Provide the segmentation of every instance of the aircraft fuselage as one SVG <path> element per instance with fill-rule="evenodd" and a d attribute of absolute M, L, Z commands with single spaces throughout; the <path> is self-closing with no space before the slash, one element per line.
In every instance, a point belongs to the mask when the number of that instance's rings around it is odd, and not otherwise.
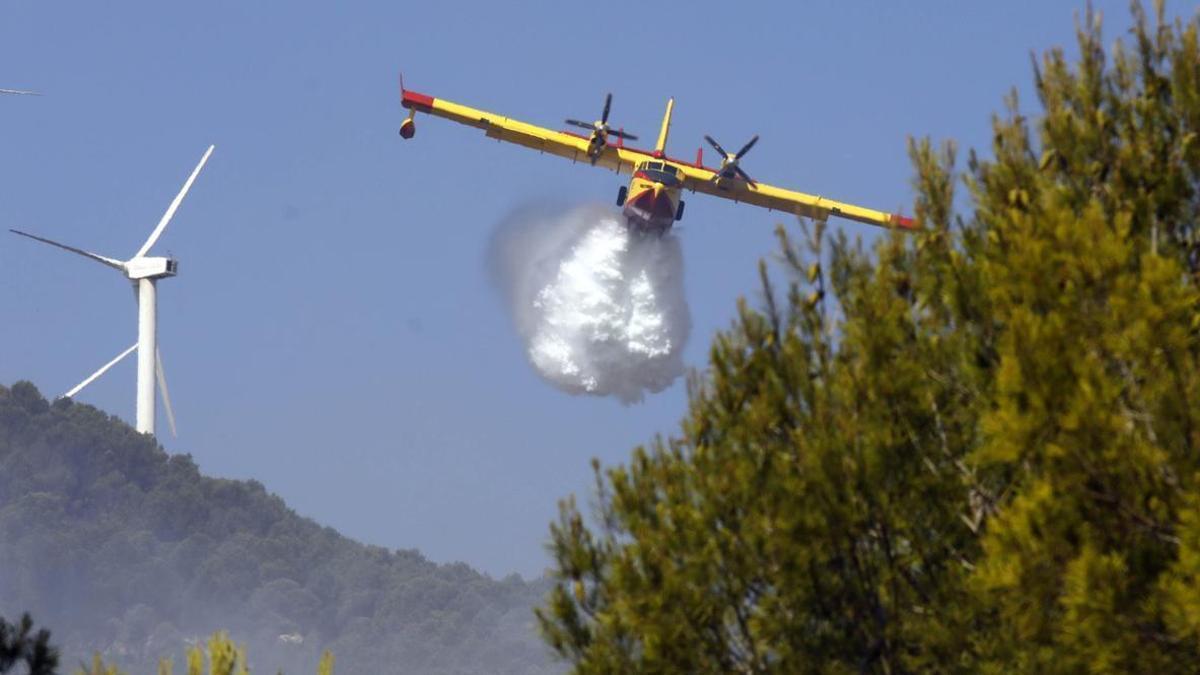
<path fill-rule="evenodd" d="M 618 199 L 630 228 L 641 233 L 661 235 L 668 231 L 674 222 L 682 217 L 681 199 L 682 187 L 682 176 L 670 163 L 659 160 L 653 160 L 640 163 L 635 170 L 628 186 Z"/>

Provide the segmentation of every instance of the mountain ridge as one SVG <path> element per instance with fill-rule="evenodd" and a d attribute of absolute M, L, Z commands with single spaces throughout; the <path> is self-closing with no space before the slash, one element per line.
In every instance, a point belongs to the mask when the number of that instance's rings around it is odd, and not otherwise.
<path fill-rule="evenodd" d="M 29 382 L 20 382 L 0 390 L 0 614 L 16 616 L 26 609 L 52 630 L 68 665 L 97 650 L 130 672 L 149 671 L 162 656 L 177 656 L 187 641 L 223 628 L 247 646 L 253 667 L 299 672 L 311 670 L 323 648 L 334 650 L 341 672 L 492 673 L 558 672 L 537 636 L 532 609 L 550 588 L 548 580 L 525 581 L 515 574 L 498 581 L 461 563 L 436 565 L 414 549 L 396 550 L 360 543 L 295 512 L 257 481 L 203 476 L 188 454 L 168 454 L 156 441 L 94 407 L 62 399 L 50 403 Z"/>

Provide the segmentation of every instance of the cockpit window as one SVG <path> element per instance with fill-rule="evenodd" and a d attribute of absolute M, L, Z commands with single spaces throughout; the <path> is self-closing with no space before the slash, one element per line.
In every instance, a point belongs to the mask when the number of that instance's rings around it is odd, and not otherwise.
<path fill-rule="evenodd" d="M 645 175 L 647 179 L 660 183 L 667 187 L 673 187 L 681 184 L 681 180 L 680 173 L 677 167 L 661 162 L 646 162 L 641 165 L 639 172 Z"/>

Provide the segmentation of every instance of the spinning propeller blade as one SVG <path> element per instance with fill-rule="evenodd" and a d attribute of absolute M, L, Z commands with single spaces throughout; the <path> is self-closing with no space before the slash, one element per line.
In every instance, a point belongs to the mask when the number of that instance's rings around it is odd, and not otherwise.
<path fill-rule="evenodd" d="M 707 142 L 724 158 L 728 156 L 728 154 L 718 142 L 709 135 L 705 135 L 704 137 Z"/>
<path fill-rule="evenodd" d="M 735 159 L 739 159 L 749 151 L 755 144 L 758 140 L 760 136 L 756 135 L 751 139 L 749 140 L 735 156 Z"/>
<path fill-rule="evenodd" d="M 738 175 L 750 185 L 756 187 L 756 183 L 739 165 L 739 160 L 759 141 L 759 136 L 755 134 L 734 156 L 727 153 L 721 145 L 709 135 L 704 135 L 705 140 L 723 156 L 720 168 L 713 177 L 714 182 L 721 177 L 730 178 L 732 173 Z"/>
<path fill-rule="evenodd" d="M 566 124 L 589 130 L 593 135 L 592 139 L 604 146 L 603 138 L 610 135 L 619 138 L 631 140 L 637 140 L 637 136 L 621 130 L 614 130 L 609 127 L 608 122 L 611 110 L 612 100 L 612 93 L 607 93 L 600 121 L 589 123 L 571 118 L 565 120 Z"/>

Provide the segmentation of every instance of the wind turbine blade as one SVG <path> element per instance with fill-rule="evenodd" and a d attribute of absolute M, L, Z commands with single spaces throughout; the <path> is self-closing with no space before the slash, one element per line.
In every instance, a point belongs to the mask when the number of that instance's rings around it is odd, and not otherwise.
<path fill-rule="evenodd" d="M 18 230 L 10 229 L 10 232 L 66 250 L 96 261 L 119 270 L 124 270 L 123 262 L 93 253 L 48 239 Z"/>
<path fill-rule="evenodd" d="M 39 96 L 42 95 L 38 92 L 25 90 L 7 89 L 0 88 L 0 93 L 6 94 Z"/>
<path fill-rule="evenodd" d="M 166 414 L 168 423 L 173 437 L 177 437 L 177 433 L 175 419 L 169 396 L 165 374 L 161 357 L 161 351 L 156 348 L 155 358 L 156 362 L 156 373 L 158 385 Z"/>
<path fill-rule="evenodd" d="M 147 240 L 133 257 L 137 258 L 145 255 L 156 242 L 163 232 L 213 151 L 216 146 L 210 145 L 198 164 L 189 177 L 160 220 L 158 224 Z"/>
<path fill-rule="evenodd" d="M 73 397 L 93 381 L 97 379 L 131 353 L 136 350 L 138 345 L 136 343 L 113 359 L 83 381 L 62 396 L 61 398 L 69 398 Z"/>

